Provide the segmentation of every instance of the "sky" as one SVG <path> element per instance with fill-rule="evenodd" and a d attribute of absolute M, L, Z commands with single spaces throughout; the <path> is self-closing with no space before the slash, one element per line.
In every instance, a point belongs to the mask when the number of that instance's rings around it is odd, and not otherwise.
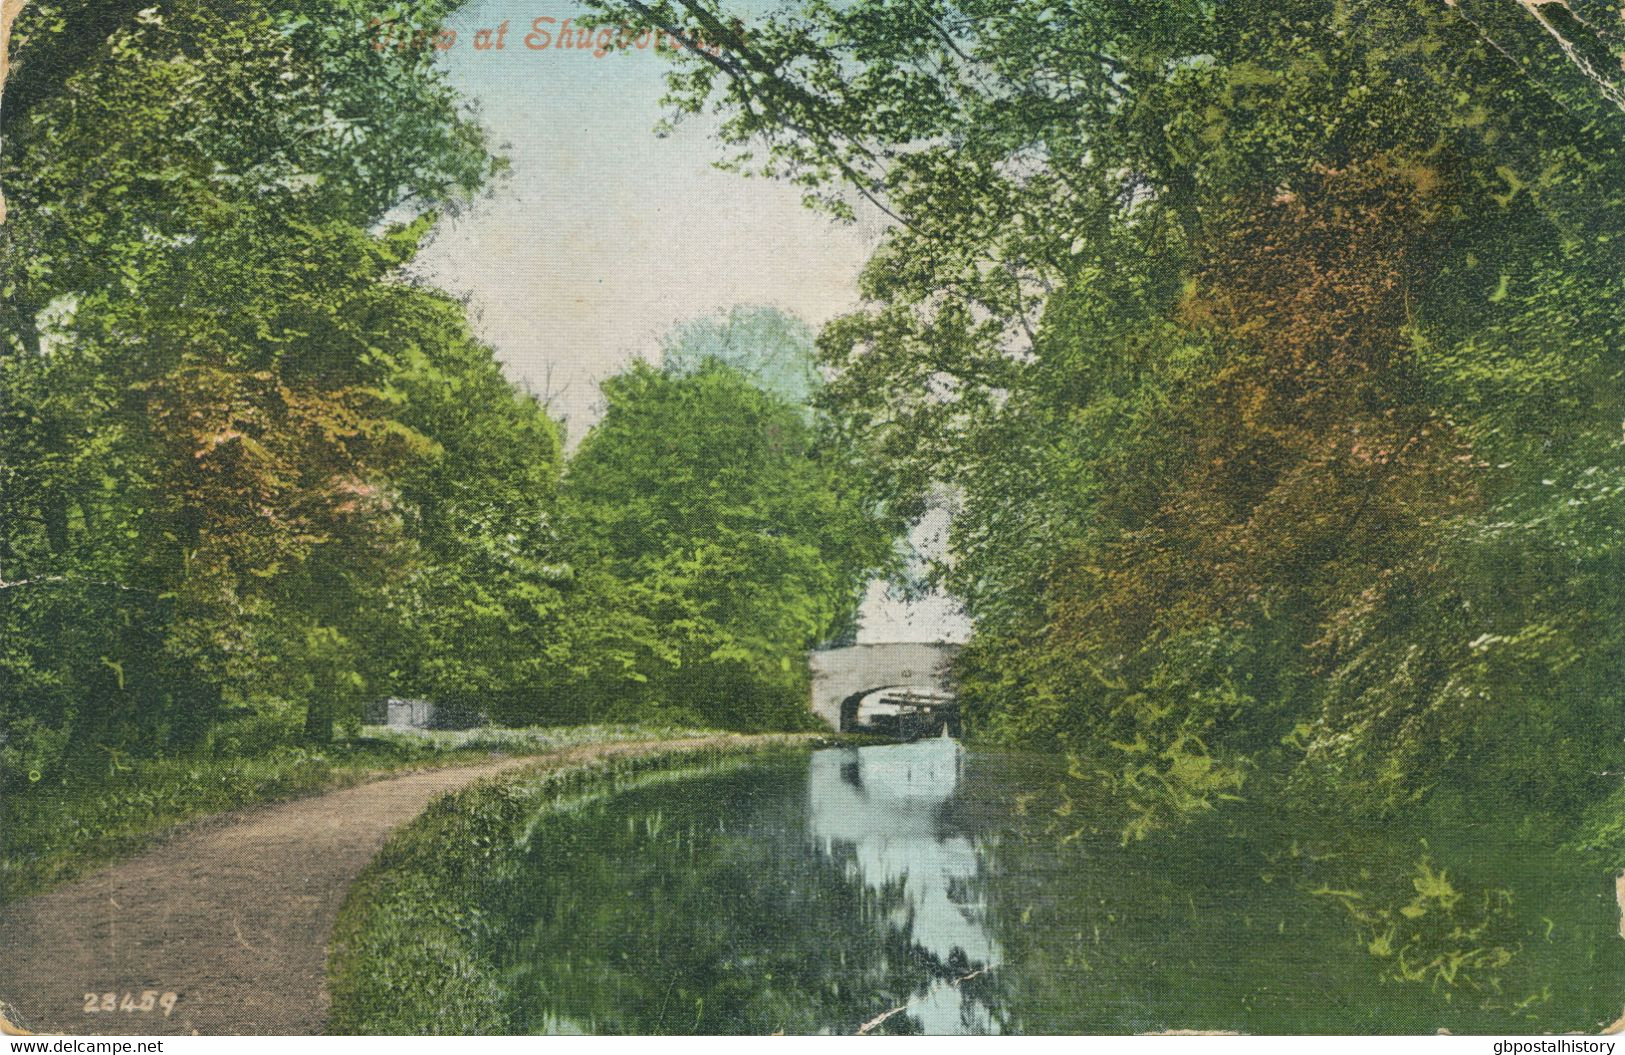
<path fill-rule="evenodd" d="M 473 0 L 447 25 L 458 37 L 440 56 L 449 79 L 471 101 L 512 170 L 488 193 L 441 224 L 415 265 L 416 277 L 468 300 L 477 333 L 495 349 L 510 377 L 543 396 L 576 442 L 602 411 L 597 384 L 639 358 L 658 359 L 660 338 L 678 323 L 743 304 L 774 306 L 816 327 L 858 306 L 857 275 L 884 230 L 876 217 L 845 225 L 805 208 L 795 187 L 715 169 L 723 153 L 712 117 L 689 118 L 668 135 L 656 136 L 666 62 L 651 49 L 594 57 L 590 51 L 528 48 L 525 41 L 540 17 L 555 40 L 564 20 L 584 13 L 568 0 Z M 969 625 L 945 596 L 904 602 L 874 583 L 864 605 L 860 641 L 963 640 Z M 946 523 L 938 515 L 916 529 L 912 541 L 930 551 L 938 548 Z M 473 47 L 480 30 L 496 30 L 508 22 L 502 50 Z"/>
<path fill-rule="evenodd" d="M 591 52 L 526 49 L 524 41 L 536 17 L 578 17 L 583 9 L 562 0 L 475 0 L 451 24 L 459 39 L 442 57 L 454 84 L 474 101 L 513 172 L 487 197 L 444 225 L 420 261 L 419 274 L 453 293 L 471 295 L 480 334 L 496 347 L 513 376 L 549 396 L 576 440 L 595 417 L 597 383 L 637 357 L 656 358 L 660 336 L 682 321 L 740 304 L 769 304 L 816 326 L 857 305 L 856 276 L 881 232 L 877 224 L 840 225 L 801 206 L 796 188 L 719 171 L 712 164 L 723 155 L 710 118 L 691 120 L 663 139 L 655 135 L 666 63 L 651 50 L 592 57 Z M 504 50 L 475 51 L 471 42 L 480 29 L 494 28 L 510 23 Z"/>

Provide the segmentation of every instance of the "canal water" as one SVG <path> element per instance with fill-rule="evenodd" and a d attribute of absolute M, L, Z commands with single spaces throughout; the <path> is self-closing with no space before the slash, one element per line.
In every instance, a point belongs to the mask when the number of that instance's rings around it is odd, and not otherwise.
<path fill-rule="evenodd" d="M 947 739 L 903 745 L 836 749 L 693 775 L 544 814 L 484 910 L 493 921 L 487 950 L 512 1032 L 667 1033 L 1136 1033 L 1177 1029 L 1280 1033 L 1364 1033 L 1592 1031 L 1618 1017 L 1625 1002 L 1625 953 L 1610 874 L 1597 859 L 1559 848 L 1536 827 L 1443 817 L 1414 829 L 1361 829 L 1256 803 L 1202 819 L 1185 831 L 1125 844 L 1115 810 L 1082 807 L 1077 786 L 1048 760 L 968 751 Z"/>

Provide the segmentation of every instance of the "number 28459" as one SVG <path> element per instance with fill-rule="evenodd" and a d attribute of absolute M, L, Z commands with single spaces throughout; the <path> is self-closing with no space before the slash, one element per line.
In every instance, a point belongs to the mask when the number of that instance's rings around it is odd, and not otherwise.
<path fill-rule="evenodd" d="M 177 993 L 170 991 L 161 993 L 150 989 L 142 992 L 139 997 L 127 991 L 120 996 L 118 992 L 84 993 L 84 1013 L 95 1013 L 120 1011 L 132 1013 L 159 1010 L 167 1017 L 172 1013 L 178 998 Z"/>

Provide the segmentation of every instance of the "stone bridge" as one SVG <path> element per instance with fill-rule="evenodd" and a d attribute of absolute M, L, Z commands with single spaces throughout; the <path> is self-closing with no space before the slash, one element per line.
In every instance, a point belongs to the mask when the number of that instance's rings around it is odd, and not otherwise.
<path fill-rule="evenodd" d="M 812 678 L 811 706 L 814 713 L 835 730 L 852 729 L 862 697 L 881 689 L 910 687 L 950 694 L 953 690 L 948 667 L 961 647 L 952 643 L 870 643 L 809 653 Z"/>

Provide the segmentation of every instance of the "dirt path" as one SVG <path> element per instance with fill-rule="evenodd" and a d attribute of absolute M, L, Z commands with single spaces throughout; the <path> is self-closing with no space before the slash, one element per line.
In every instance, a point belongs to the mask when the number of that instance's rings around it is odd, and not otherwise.
<path fill-rule="evenodd" d="M 149 851 L 84 879 L 5 907 L 0 922 L 0 1000 L 16 1010 L 18 1024 L 39 1032 L 82 1034 L 311 1034 L 323 1031 L 328 1009 L 324 967 L 331 931 L 348 887 L 394 829 L 418 815 L 434 797 L 521 767 L 557 768 L 589 761 L 703 747 L 713 739 L 590 745 L 541 756 L 507 758 L 486 764 L 399 776 L 287 803 L 235 812 L 185 831 Z M 114 1010 L 101 1010 L 106 993 L 114 994 Z M 139 1009 L 148 990 L 152 1010 Z M 117 1010 L 129 993 L 131 1010 Z M 97 1010 L 85 1010 L 93 995 Z"/>

